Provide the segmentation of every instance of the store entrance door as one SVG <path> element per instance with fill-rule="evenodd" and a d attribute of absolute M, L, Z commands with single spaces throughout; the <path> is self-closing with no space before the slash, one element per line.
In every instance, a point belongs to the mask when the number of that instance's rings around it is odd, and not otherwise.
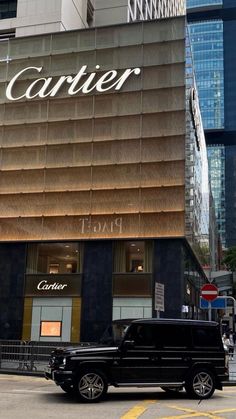
<path fill-rule="evenodd" d="M 31 340 L 34 341 L 70 342 L 71 338 L 71 325 L 72 303 L 72 298 L 33 298 L 32 315 L 31 336 Z"/>

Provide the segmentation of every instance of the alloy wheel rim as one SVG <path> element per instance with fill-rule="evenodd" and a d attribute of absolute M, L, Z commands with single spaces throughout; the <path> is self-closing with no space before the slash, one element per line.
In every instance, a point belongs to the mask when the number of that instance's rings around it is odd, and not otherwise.
<path fill-rule="evenodd" d="M 199 373 L 194 377 L 193 383 L 193 386 L 194 392 L 198 395 L 202 397 L 206 397 L 207 396 L 211 393 L 213 386 L 213 380 L 211 376 L 207 373 L 203 372 Z"/>
<path fill-rule="evenodd" d="M 104 384 L 103 379 L 98 375 L 93 373 L 89 373 L 85 375 L 84 375 L 79 382 L 79 391 L 82 396 L 86 399 L 91 400 L 97 399 L 103 392 L 104 388 Z"/>

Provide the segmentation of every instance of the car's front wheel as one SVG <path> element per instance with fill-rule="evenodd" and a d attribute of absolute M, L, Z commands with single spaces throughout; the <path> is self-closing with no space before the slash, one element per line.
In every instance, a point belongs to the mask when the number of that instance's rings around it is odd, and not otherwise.
<path fill-rule="evenodd" d="M 101 401 L 105 396 L 107 392 L 108 386 L 107 380 L 105 374 L 99 370 L 89 370 L 85 371 L 79 375 L 77 383 L 77 390 L 79 399 L 84 402 L 92 403 Z"/>
<path fill-rule="evenodd" d="M 195 398 L 202 399 L 209 399 L 213 394 L 215 390 L 215 380 L 214 376 L 211 371 L 210 371 L 206 369 L 198 369 L 194 371 L 186 382 L 185 388 L 188 395 Z"/>

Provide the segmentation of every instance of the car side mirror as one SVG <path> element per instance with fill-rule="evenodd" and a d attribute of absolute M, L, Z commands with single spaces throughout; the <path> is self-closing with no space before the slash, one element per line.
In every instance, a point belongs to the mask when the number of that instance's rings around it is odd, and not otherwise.
<path fill-rule="evenodd" d="M 123 343 L 123 348 L 126 349 L 131 349 L 135 346 L 135 342 L 132 340 L 125 340 Z"/>

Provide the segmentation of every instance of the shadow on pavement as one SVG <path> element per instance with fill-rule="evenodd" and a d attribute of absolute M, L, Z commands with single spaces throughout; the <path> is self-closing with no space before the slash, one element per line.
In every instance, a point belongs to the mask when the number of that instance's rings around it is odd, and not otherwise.
<path fill-rule="evenodd" d="M 142 392 L 129 392 L 125 391 L 113 392 L 111 388 L 105 399 L 99 403 L 110 402 L 117 402 L 132 401 L 155 400 L 161 400 L 165 401 L 172 400 L 195 400 L 199 404 L 209 400 L 200 401 L 196 399 L 190 399 L 187 395 L 185 391 L 177 392 L 173 394 L 168 394 L 162 390 L 158 391 Z M 58 403 L 71 403 L 69 404 L 78 403 L 85 404 L 89 405 L 89 403 L 80 402 L 76 396 L 69 395 L 63 392 L 59 393 L 52 393 L 43 394 L 40 395 L 44 400 L 47 399 L 47 402 Z M 221 396 L 221 392 L 216 392 L 212 398 L 213 399 L 219 399 Z"/>

